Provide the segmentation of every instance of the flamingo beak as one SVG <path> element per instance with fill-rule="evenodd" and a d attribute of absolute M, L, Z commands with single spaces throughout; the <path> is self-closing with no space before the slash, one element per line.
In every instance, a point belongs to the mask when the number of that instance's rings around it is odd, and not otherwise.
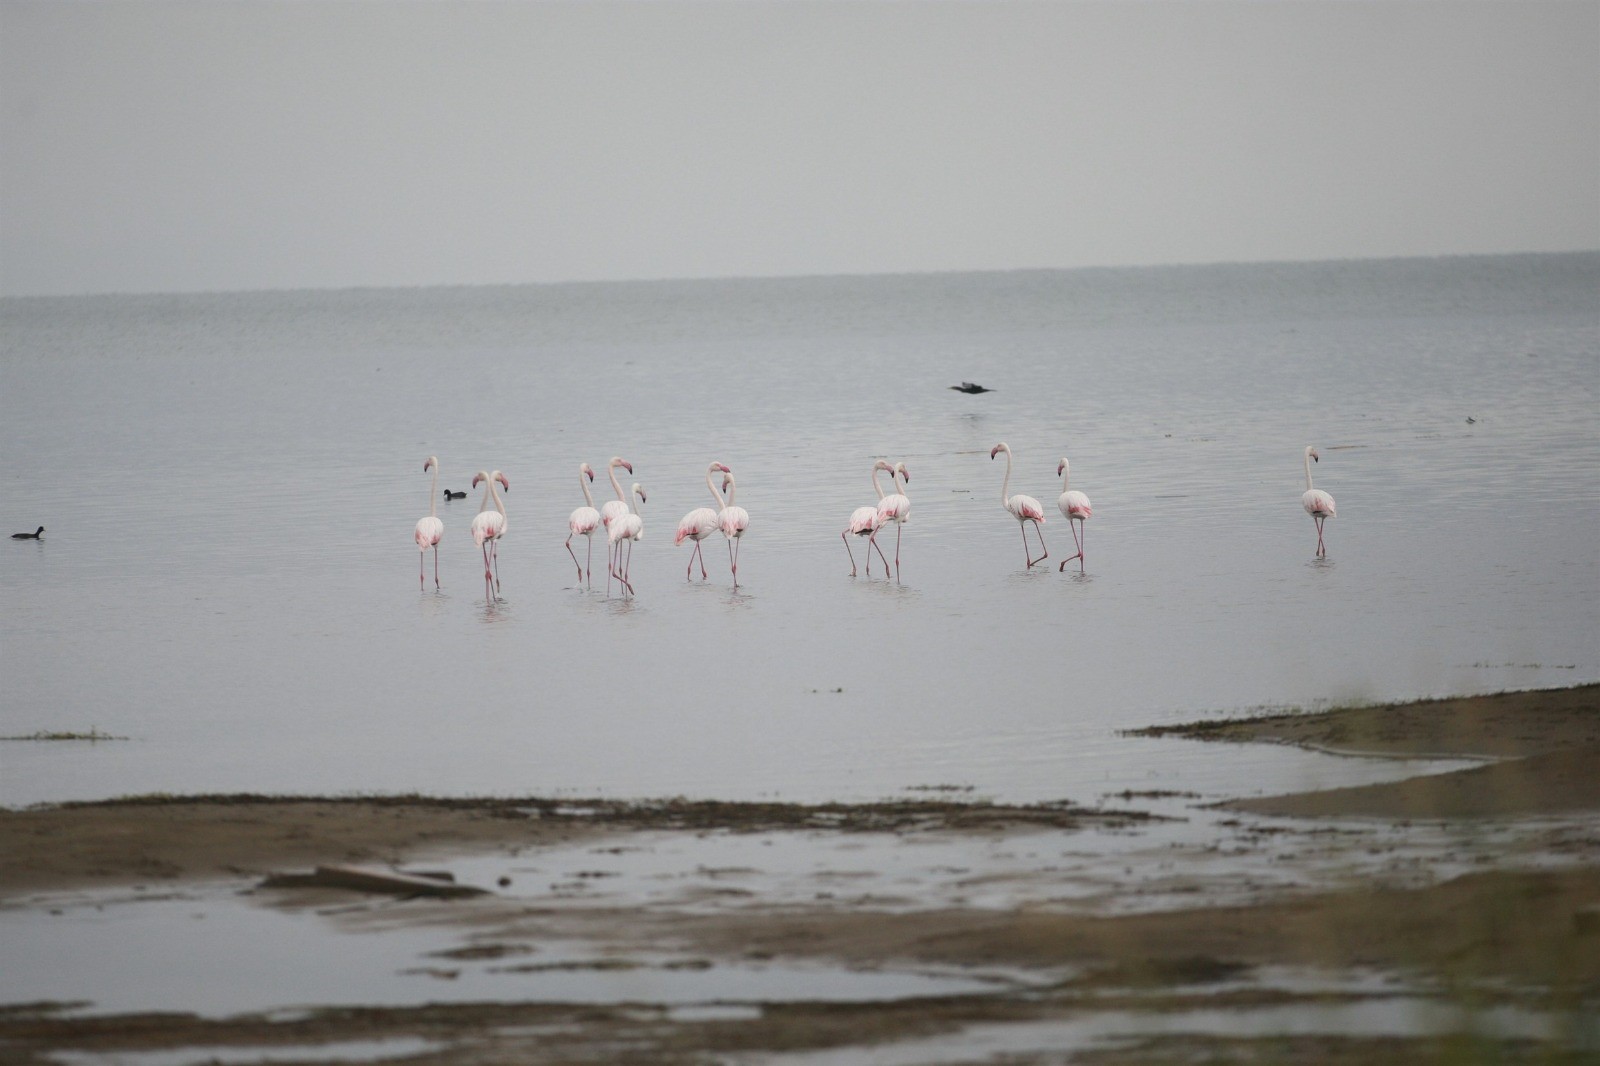
<path fill-rule="evenodd" d="M 1065 468 L 1065 464 L 1058 463 L 1057 476 L 1060 476 Z"/>
<path fill-rule="evenodd" d="M 585 473 L 587 474 L 589 481 L 593 481 L 595 476 L 593 470 L 586 470 Z"/>
<path fill-rule="evenodd" d="M 630 475 L 634 472 L 631 463 L 624 461 L 620 465 L 628 471 Z"/>
<path fill-rule="evenodd" d="M 992 449 L 990 453 L 991 460 L 995 458 L 999 450 L 997 446 L 996 448 Z"/>

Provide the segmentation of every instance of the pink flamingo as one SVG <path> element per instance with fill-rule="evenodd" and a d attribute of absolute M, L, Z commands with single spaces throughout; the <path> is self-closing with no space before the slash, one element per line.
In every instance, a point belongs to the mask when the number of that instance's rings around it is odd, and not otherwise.
<path fill-rule="evenodd" d="M 702 507 L 691 511 L 679 521 L 674 542 L 676 547 L 686 539 L 692 540 L 695 544 L 686 573 L 686 579 L 691 579 L 693 562 L 699 556 L 702 567 L 702 579 L 707 578 L 700 541 L 719 530 L 718 510 Z M 725 474 L 730 472 L 729 467 L 715 460 L 707 468 L 706 483 L 720 509 L 725 503 L 713 480 L 713 474 L 720 472 Z"/>
<path fill-rule="evenodd" d="M 991 449 L 991 460 L 1003 450 L 1007 456 L 1007 467 L 1002 489 L 1002 501 L 1004 508 L 1018 520 L 1023 537 L 1028 569 L 1048 557 L 1048 551 L 1044 543 L 1040 527 L 1045 521 L 1043 509 L 1038 500 L 1025 494 L 1008 495 L 1009 482 L 1012 471 L 1012 454 L 1008 445 L 1003 442 Z M 1042 555 L 1036 559 L 1032 558 L 1026 537 L 1027 524 L 1031 521 L 1040 540 Z"/>
<path fill-rule="evenodd" d="M 482 550 L 485 565 L 486 597 L 492 601 L 500 586 L 497 571 L 497 542 L 507 529 L 505 508 L 495 488 L 496 482 L 509 492 L 509 482 L 499 470 L 489 473 L 479 471 L 473 478 L 472 487 L 476 488 L 480 482 L 485 483 L 485 495 L 480 511 L 472 520 L 471 530 L 474 541 Z M 494 512 L 488 509 L 491 499 L 495 508 Z"/>
<path fill-rule="evenodd" d="M 1064 571 L 1066 564 L 1074 558 L 1080 561 L 1080 574 L 1084 569 L 1084 546 L 1086 542 L 1086 520 L 1092 516 L 1092 505 L 1086 494 L 1069 488 L 1070 469 L 1068 459 L 1064 457 L 1059 461 L 1057 474 L 1062 478 L 1063 492 L 1058 499 L 1058 507 L 1068 521 L 1069 528 L 1073 533 L 1077 550 L 1076 555 L 1063 560 L 1058 568 L 1058 572 Z M 1078 523 L 1077 527 L 1072 526 L 1074 521 Z"/>
<path fill-rule="evenodd" d="M 580 485 L 586 502 L 585 506 L 574 509 L 569 516 L 569 536 L 564 543 L 578 568 L 578 580 L 587 582 L 592 565 L 592 535 L 601 523 L 601 513 L 595 509 L 588 485 L 594 478 L 594 472 L 587 462 L 580 464 Z M 578 535 L 585 536 L 588 541 L 587 565 L 578 563 L 570 544 L 571 538 Z"/>
<path fill-rule="evenodd" d="M 614 519 L 623 517 L 629 513 L 629 504 L 615 473 L 619 467 L 627 470 L 631 475 L 633 471 L 631 463 L 618 456 L 613 456 L 608 462 L 608 477 L 617 498 L 606 502 L 600 508 L 601 523 L 608 529 Z M 616 560 L 608 558 L 608 590 L 610 576 L 616 569 Z"/>
<path fill-rule="evenodd" d="M 415 540 L 419 550 L 419 588 L 424 587 L 423 561 L 427 550 L 431 547 L 434 553 L 436 589 L 439 585 L 437 549 L 444 530 L 443 523 L 437 516 L 437 484 L 439 471 L 436 457 L 430 456 L 425 461 L 423 472 L 433 470 L 433 477 L 429 492 L 430 506 L 430 515 L 417 521 L 415 529 Z"/>
<path fill-rule="evenodd" d="M 849 540 L 850 536 L 868 536 L 869 548 L 867 555 L 867 573 L 870 578 L 870 553 L 876 547 L 874 535 L 879 525 L 879 512 L 876 505 L 867 505 L 853 509 L 846 529 L 840 533 L 852 561 L 852 577 L 858 576 Z M 874 464 L 871 474 L 872 485 L 880 502 L 886 495 L 878 482 L 878 471 L 889 471 L 893 477 L 894 469 L 885 459 L 879 459 Z M 877 549 L 887 572 L 888 562 L 881 549 Z"/>
<path fill-rule="evenodd" d="M 909 475 L 903 462 L 897 462 L 893 470 L 896 492 L 883 498 L 877 506 L 879 528 L 890 522 L 896 523 L 896 544 L 895 575 L 898 582 L 899 576 L 900 544 L 901 526 L 908 520 L 911 504 L 905 490 L 909 482 Z M 875 532 L 871 538 L 875 547 Z"/>
<path fill-rule="evenodd" d="M 738 545 L 749 523 L 749 513 L 743 508 L 735 505 L 736 485 L 734 477 L 731 472 L 724 472 L 723 488 L 727 495 L 727 502 L 716 518 L 719 527 L 727 539 L 730 555 L 730 564 L 734 587 L 738 588 L 737 569 Z"/>
<path fill-rule="evenodd" d="M 631 550 L 633 543 L 642 539 L 643 531 L 642 516 L 639 511 L 639 505 L 647 501 L 645 490 L 636 482 L 631 485 L 631 494 L 638 499 L 629 513 L 614 519 L 607 528 L 608 543 L 618 564 L 615 574 L 629 595 L 633 593 L 629 575 L 631 568 Z M 627 551 L 627 562 L 623 564 L 623 549 L 625 543 Z"/>
<path fill-rule="evenodd" d="M 1305 449 L 1305 464 L 1306 490 L 1301 497 L 1304 510 L 1313 517 L 1317 532 L 1318 540 L 1316 553 L 1317 557 L 1325 557 L 1326 553 L 1323 538 L 1324 523 L 1326 519 L 1336 517 L 1336 508 L 1334 498 L 1325 491 L 1314 488 L 1312 482 L 1311 465 L 1313 461 L 1321 462 L 1319 456 L 1314 447 L 1308 445 Z"/>

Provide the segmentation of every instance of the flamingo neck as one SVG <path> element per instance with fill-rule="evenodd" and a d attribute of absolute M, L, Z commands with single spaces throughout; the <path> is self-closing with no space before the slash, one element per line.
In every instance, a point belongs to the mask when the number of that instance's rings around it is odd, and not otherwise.
<path fill-rule="evenodd" d="M 486 472 L 480 471 L 476 477 L 483 480 L 485 485 L 483 496 L 480 502 L 480 513 L 488 511 L 490 506 L 492 486 L 491 480 Z"/>
<path fill-rule="evenodd" d="M 720 490 L 713 480 L 713 475 L 718 471 L 714 464 L 707 469 L 706 480 L 707 486 L 717 503 L 719 510 L 727 506 L 727 500 L 725 500 Z"/>
<path fill-rule="evenodd" d="M 613 462 L 608 467 L 608 477 L 618 499 L 626 503 L 626 497 L 622 488 L 616 476 L 617 463 Z"/>
<path fill-rule="evenodd" d="M 1008 447 L 1003 450 L 1007 457 L 1007 465 L 1002 487 L 1002 501 L 1003 507 L 1009 500 L 1009 481 L 1012 471 L 1012 454 Z"/>
<path fill-rule="evenodd" d="M 724 508 L 728 508 L 735 505 L 736 493 L 736 483 L 731 475 L 726 475 L 724 482 L 727 492 L 726 500 L 724 503 Z"/>
<path fill-rule="evenodd" d="M 433 463 L 432 468 L 433 473 L 429 495 L 430 501 L 430 517 L 437 517 L 437 486 L 439 475 L 439 467 L 437 463 Z"/>
<path fill-rule="evenodd" d="M 893 472 L 892 476 L 892 480 L 897 494 L 908 498 L 908 494 L 906 490 L 908 482 L 902 479 L 902 470 L 897 466 Z"/>
<path fill-rule="evenodd" d="M 587 506 L 593 509 L 593 499 L 588 484 L 588 476 L 580 470 L 580 487 L 583 493 Z"/>
<path fill-rule="evenodd" d="M 1311 458 L 1310 449 L 1308 448 L 1305 454 L 1304 460 L 1306 483 L 1306 487 L 1307 491 L 1312 491 L 1313 485 L 1311 467 Z"/>
<path fill-rule="evenodd" d="M 498 471 L 496 471 L 494 476 L 491 476 L 488 487 L 497 511 L 503 517 L 507 514 L 496 485 L 498 478 Z"/>

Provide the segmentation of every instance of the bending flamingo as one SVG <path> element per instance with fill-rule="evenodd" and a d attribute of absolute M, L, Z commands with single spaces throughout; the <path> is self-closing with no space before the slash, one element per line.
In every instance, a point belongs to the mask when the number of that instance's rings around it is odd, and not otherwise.
<path fill-rule="evenodd" d="M 726 537 L 729 547 L 731 569 L 734 587 L 738 588 L 737 571 L 738 545 L 749 523 L 749 515 L 745 509 L 735 505 L 736 485 L 732 472 L 724 472 L 723 488 L 727 495 L 727 503 L 717 516 L 718 526 Z"/>
<path fill-rule="evenodd" d="M 1319 456 L 1314 447 L 1308 445 L 1305 449 L 1305 464 L 1306 490 L 1301 497 L 1304 510 L 1313 517 L 1318 537 L 1316 555 L 1323 558 L 1326 554 L 1323 538 L 1323 528 L 1326 519 L 1336 517 L 1336 508 L 1334 498 L 1325 491 L 1314 488 L 1312 482 L 1311 465 L 1313 461 L 1321 462 Z"/>
<path fill-rule="evenodd" d="M 718 510 L 702 507 L 691 511 L 679 521 L 674 542 L 676 547 L 686 539 L 692 540 L 695 544 L 686 573 L 686 580 L 691 578 L 693 563 L 697 557 L 701 560 L 703 580 L 707 577 L 700 542 L 708 536 L 718 531 Z M 707 467 L 706 484 L 719 508 L 725 506 L 725 502 L 713 480 L 713 475 L 717 473 L 730 473 L 729 467 L 715 460 Z"/>
<path fill-rule="evenodd" d="M 1023 494 L 1008 495 L 1009 481 L 1012 471 L 1012 454 L 1008 445 L 1003 442 L 991 449 L 991 460 L 1002 451 L 1007 455 L 1007 467 L 1002 489 L 1002 501 L 1004 508 L 1018 520 L 1023 539 L 1028 568 L 1048 557 L 1048 551 L 1044 543 L 1040 527 L 1045 521 L 1043 508 L 1037 499 Z M 1040 540 L 1042 555 L 1036 559 L 1032 558 L 1026 537 L 1027 524 L 1031 521 Z"/>
<path fill-rule="evenodd" d="M 594 472 L 587 462 L 580 464 L 580 485 L 586 502 L 584 506 L 574 509 L 569 516 L 569 536 L 564 543 L 578 568 L 578 580 L 587 582 L 592 568 L 592 535 L 601 523 L 601 514 L 594 506 L 588 485 L 594 478 Z M 572 536 L 583 535 L 588 540 L 587 565 L 578 563 L 570 544 Z"/>
<path fill-rule="evenodd" d="M 899 578 L 899 557 L 901 526 L 908 520 L 911 504 L 905 490 L 909 482 L 909 475 L 903 462 L 897 462 L 893 470 L 896 492 L 885 497 L 879 503 L 877 508 L 879 528 L 892 521 L 896 527 L 896 542 L 895 575 L 897 582 Z M 875 532 L 872 538 L 872 542 L 875 547 Z"/>
<path fill-rule="evenodd" d="M 614 519 L 607 528 L 608 542 L 617 564 L 615 574 L 629 595 L 633 590 L 629 577 L 631 566 L 631 550 L 633 543 L 642 539 L 643 531 L 642 516 L 639 511 L 639 505 L 647 501 L 645 490 L 636 481 L 631 487 L 631 494 L 637 498 L 632 510 L 627 514 Z M 625 563 L 623 553 L 625 545 L 627 554 Z"/>
<path fill-rule="evenodd" d="M 1064 457 L 1059 461 L 1057 474 L 1062 478 L 1063 492 L 1058 500 L 1058 507 L 1068 521 L 1069 528 L 1073 533 L 1077 551 L 1076 555 L 1063 560 L 1058 568 L 1058 572 L 1064 571 L 1066 564 L 1074 558 L 1080 561 L 1080 573 L 1084 571 L 1086 534 L 1085 522 L 1093 514 L 1090 500 L 1083 492 L 1069 488 L 1070 468 L 1068 460 Z M 1072 526 L 1075 520 L 1079 526 Z"/>
<path fill-rule="evenodd" d="M 471 525 L 472 538 L 482 551 L 485 565 L 486 597 L 492 601 L 500 586 L 497 571 L 497 542 L 507 529 L 505 508 L 495 488 L 496 482 L 509 492 L 509 483 L 502 473 L 497 470 L 491 473 L 480 471 L 474 476 L 472 487 L 476 488 L 480 482 L 485 483 L 485 495 L 480 511 L 474 518 Z M 491 500 L 495 508 L 494 512 L 488 509 Z"/>
<path fill-rule="evenodd" d="M 442 521 L 437 517 L 437 497 L 438 463 L 436 457 L 430 456 L 425 461 L 423 472 L 433 470 L 433 477 L 429 492 L 430 514 L 416 522 L 414 537 L 419 550 L 419 588 L 425 587 L 423 564 L 426 551 L 432 547 L 434 554 L 436 589 L 439 585 L 437 549 L 444 530 Z"/>
<path fill-rule="evenodd" d="M 879 512 L 876 505 L 866 505 L 855 509 L 851 514 L 847 527 L 841 534 L 852 562 L 852 577 L 858 576 L 849 540 L 850 536 L 867 536 L 869 540 L 869 549 L 867 553 L 867 573 L 870 578 L 870 557 L 872 549 L 876 549 L 883 560 L 886 573 L 889 565 L 887 559 L 876 545 L 874 535 L 879 525 Z M 882 501 L 885 496 L 884 490 L 878 483 L 879 470 L 894 473 L 894 469 L 885 459 L 878 459 L 872 469 L 871 478 L 878 500 Z"/>

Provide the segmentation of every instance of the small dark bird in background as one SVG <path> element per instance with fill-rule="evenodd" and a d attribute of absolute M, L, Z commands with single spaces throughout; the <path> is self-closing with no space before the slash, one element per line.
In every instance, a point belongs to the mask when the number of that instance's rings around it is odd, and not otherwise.
<path fill-rule="evenodd" d="M 30 533 L 15 533 L 11 535 L 12 539 L 22 540 L 25 539 L 41 539 L 41 535 L 45 531 L 45 527 L 41 525 L 36 532 Z"/>
<path fill-rule="evenodd" d="M 1465 419 L 1467 424 L 1475 424 L 1477 420 L 1473 416 L 1469 416 Z"/>
<path fill-rule="evenodd" d="M 467 494 L 465 490 L 457 491 L 446 489 L 444 495 L 446 500 L 460 499 L 465 498 Z"/>
<path fill-rule="evenodd" d="M 957 385 L 949 386 L 950 389 L 968 394 L 978 394 L 988 392 L 993 390 L 972 382 L 968 381 Z"/>

